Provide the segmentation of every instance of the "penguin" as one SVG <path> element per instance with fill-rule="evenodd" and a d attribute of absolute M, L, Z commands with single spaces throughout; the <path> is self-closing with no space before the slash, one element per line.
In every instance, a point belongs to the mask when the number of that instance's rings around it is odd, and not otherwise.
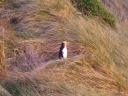
<path fill-rule="evenodd" d="M 59 53 L 59 59 L 66 59 L 67 57 L 67 42 L 65 41 L 63 41 L 60 48 Z"/>

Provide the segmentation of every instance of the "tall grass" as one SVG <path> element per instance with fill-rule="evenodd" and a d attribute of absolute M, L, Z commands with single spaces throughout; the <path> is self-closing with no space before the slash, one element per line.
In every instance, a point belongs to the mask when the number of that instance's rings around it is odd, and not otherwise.
<path fill-rule="evenodd" d="M 12 96 L 9 92 L 0 85 L 0 96 Z"/>
<path fill-rule="evenodd" d="M 5 59 L 4 48 L 3 42 L 0 42 L 0 75 L 1 75 L 5 67 L 4 60 Z"/>
<path fill-rule="evenodd" d="M 6 0 L 0 0 L 0 3 L 2 3 Z"/>

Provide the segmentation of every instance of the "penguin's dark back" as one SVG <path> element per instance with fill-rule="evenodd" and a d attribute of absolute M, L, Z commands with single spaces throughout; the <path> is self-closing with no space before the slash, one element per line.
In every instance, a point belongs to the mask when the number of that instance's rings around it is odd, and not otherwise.
<path fill-rule="evenodd" d="M 62 43 L 60 49 L 61 51 L 64 47 L 64 43 Z"/>
<path fill-rule="evenodd" d="M 59 58 L 62 58 L 63 57 L 62 50 L 64 47 L 64 43 L 62 43 L 59 51 Z"/>

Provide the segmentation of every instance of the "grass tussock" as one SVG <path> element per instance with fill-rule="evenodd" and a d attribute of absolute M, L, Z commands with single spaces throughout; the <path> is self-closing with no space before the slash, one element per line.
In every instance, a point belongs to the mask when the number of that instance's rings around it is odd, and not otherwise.
<path fill-rule="evenodd" d="M 75 3 L 76 7 L 81 11 L 89 16 L 99 16 L 107 23 L 111 26 L 114 27 L 116 26 L 116 20 L 114 16 L 115 15 L 111 15 L 113 14 L 109 12 L 101 2 L 100 0 L 72 0 L 73 3 Z"/>

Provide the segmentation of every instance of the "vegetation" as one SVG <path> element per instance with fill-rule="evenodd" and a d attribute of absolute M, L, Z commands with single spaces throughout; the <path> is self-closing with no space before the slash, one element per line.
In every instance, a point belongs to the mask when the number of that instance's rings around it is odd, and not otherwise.
<path fill-rule="evenodd" d="M 0 0 L 0 2 L 4 2 L 6 0 Z"/>
<path fill-rule="evenodd" d="M 84 13 L 90 16 L 99 16 L 106 22 L 111 26 L 114 27 L 116 26 L 116 20 L 114 16 L 108 11 L 100 1 L 101 0 L 75 0 L 71 1 L 75 4 L 76 4 L 77 8 Z"/>
<path fill-rule="evenodd" d="M 5 17 L 7 20 L 11 17 L 15 17 L 22 18 L 16 24 L 8 23 L 8 26 L 14 26 L 15 28 L 11 27 L 10 30 L 7 26 L 7 32 L 5 32 L 5 50 L 5 61 L 7 73 L 8 78 L 2 82 L 2 88 L 11 95 L 1 95 L 4 96 L 115 96 L 113 95 L 127 96 L 128 92 L 128 70 L 128 49 L 127 36 L 124 32 L 117 28 L 116 32 L 109 27 L 103 24 L 100 20 L 111 20 L 112 16 L 104 7 L 98 0 L 84 0 L 80 0 L 82 5 L 83 6 L 87 3 L 86 7 L 86 11 L 84 7 L 78 7 L 82 9 L 80 10 L 89 16 L 82 17 L 74 14 L 76 11 L 68 0 L 35 0 L 33 3 L 33 0 L 29 0 L 29 2 L 26 0 L 10 0 L 15 2 L 12 5 L 12 2 L 7 3 L 1 12 L 1 16 Z M 58 50 L 60 43 L 64 40 L 70 41 L 68 48 L 69 56 L 67 60 L 58 60 Z M 88 17 L 94 16 L 103 17 L 99 20 Z M 15 51 L 19 53 L 16 55 L 12 49 L 19 49 Z M 39 3 L 44 3 L 44 5 L 39 6 L 38 7 Z M 125 38 L 121 37 L 121 35 L 125 35 Z M 0 86 L 0 96 L 2 92 Z M 15 3 L 16 4 L 20 4 L 19 8 Z M 5 13 L 9 11 L 9 15 Z M 2 27 L 6 28 L 4 24 Z M 97 7 L 101 5 L 103 7 Z M 98 1 L 98 3 L 94 2 Z M 32 70 L 25 70 L 30 69 Z"/>
<path fill-rule="evenodd" d="M 4 71 L 5 66 L 4 61 L 5 57 L 4 50 L 3 42 L 0 42 L 0 74 L 1 76 L 3 69 Z"/>
<path fill-rule="evenodd" d="M 32 38 L 35 36 L 33 35 L 37 35 L 29 32 L 18 32 L 14 34 L 19 38 L 25 39 Z"/>
<path fill-rule="evenodd" d="M 7 50 L 12 50 L 16 48 L 17 47 L 17 43 L 13 41 L 9 40 L 11 41 L 7 40 L 5 41 Z"/>
<path fill-rule="evenodd" d="M 0 4 L 6 1 L 4 0 L 0 0 Z"/>
<path fill-rule="evenodd" d="M 21 90 L 17 88 L 19 88 L 19 85 L 17 84 L 8 84 L 7 83 L 6 88 L 12 95 L 16 96 L 20 96 L 20 91 L 18 90 Z"/>

